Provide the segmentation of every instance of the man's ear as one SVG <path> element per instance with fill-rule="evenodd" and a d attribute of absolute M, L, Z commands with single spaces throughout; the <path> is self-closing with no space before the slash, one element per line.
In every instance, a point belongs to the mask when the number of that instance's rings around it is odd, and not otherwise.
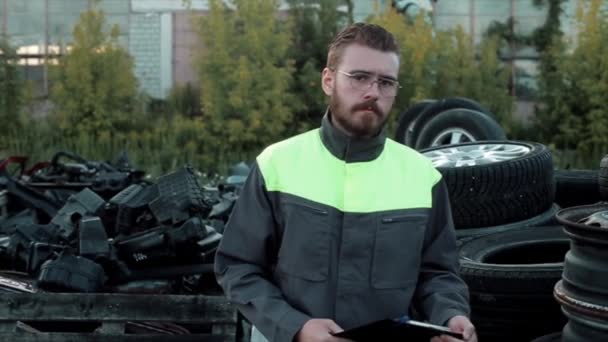
<path fill-rule="evenodd" d="M 327 96 L 331 96 L 335 85 L 335 79 L 334 77 L 335 73 L 328 68 L 326 66 L 322 72 L 322 87 L 324 92 Z"/>

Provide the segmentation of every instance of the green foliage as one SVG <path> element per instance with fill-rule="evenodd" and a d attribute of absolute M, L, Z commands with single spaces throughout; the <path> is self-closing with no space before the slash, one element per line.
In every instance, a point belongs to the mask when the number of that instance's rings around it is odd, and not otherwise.
<path fill-rule="evenodd" d="M 10 45 L 8 41 L 4 39 L 0 39 L 0 122 L 3 122 L 0 126 L 0 135 L 2 136 L 20 126 L 21 116 L 21 108 L 24 103 L 25 91 L 25 85 L 19 73 L 17 65 L 18 57 L 14 48 Z"/>
<path fill-rule="evenodd" d="M 503 22 L 495 21 L 491 23 L 484 34 L 487 37 L 499 37 L 500 40 L 508 45 L 509 47 L 525 45 L 529 45 L 533 43 L 533 38 L 529 35 L 524 35 L 516 33 L 514 29 L 516 22 L 513 17 L 509 17 L 503 24 Z"/>
<path fill-rule="evenodd" d="M 200 134 L 206 135 L 214 142 L 206 151 L 220 162 L 229 154 L 252 157 L 259 152 L 262 147 L 282 138 L 292 118 L 291 104 L 295 100 L 290 88 L 293 81 L 293 63 L 287 58 L 291 44 L 291 28 L 288 22 L 282 21 L 277 17 L 278 0 L 234 0 L 235 10 L 226 9 L 221 0 L 210 0 L 210 14 L 199 19 L 199 35 L 206 49 L 197 63 L 201 82 L 204 130 Z"/>
<path fill-rule="evenodd" d="M 431 58 L 436 55 L 436 48 L 437 44 L 434 39 L 432 27 L 425 21 L 422 15 L 418 16 L 413 22 L 406 21 L 403 15 L 399 13 L 393 8 L 389 6 L 383 9 L 379 8 L 378 2 L 376 2 L 375 14 L 367 21 L 382 26 L 394 35 L 400 48 L 400 69 L 398 78 L 402 87 L 393 106 L 393 111 L 400 111 L 419 100 L 433 97 L 431 90 L 435 84 L 435 78 L 436 74 L 432 64 Z M 398 118 L 394 114 L 392 118 Z"/>
<path fill-rule="evenodd" d="M 127 131 L 119 131 L 113 132 L 103 131 L 94 136 L 79 131 L 74 136 L 65 136 L 59 131 L 53 121 L 47 120 L 37 120 L 25 129 L 19 132 L 11 132 L 4 137 L 8 145 L 5 149 L 5 155 L 27 155 L 32 162 L 37 161 L 49 160 L 53 154 L 61 150 L 73 151 L 91 160 L 113 160 L 122 150 L 127 151 L 130 158 L 135 166 L 148 172 L 153 176 L 158 176 L 171 171 L 182 165 L 190 164 L 202 171 L 217 172 L 225 172 L 227 165 L 213 164 L 213 157 L 209 154 L 201 153 L 202 147 L 208 144 L 207 138 L 200 133 L 204 130 L 204 124 L 200 118 L 187 118 L 180 115 L 173 115 L 171 119 L 159 118 L 149 125 Z"/>
<path fill-rule="evenodd" d="M 170 114 L 178 113 L 190 117 L 201 116 L 200 90 L 189 82 L 182 86 L 177 85 L 172 88 L 167 100 L 170 110 Z"/>
<path fill-rule="evenodd" d="M 438 98 L 452 96 L 459 96 L 471 98 L 479 102 L 491 111 L 509 135 L 513 125 L 512 114 L 515 99 L 508 93 L 509 71 L 498 57 L 498 39 L 494 37 L 486 37 L 478 47 L 474 46 L 470 37 L 459 27 L 454 30 L 443 32 L 438 32 L 435 42 L 435 55 L 431 57 L 430 61 L 436 77 L 430 90 L 432 98 Z"/>
<path fill-rule="evenodd" d="M 293 47 L 289 56 L 295 61 L 296 76 L 294 87 L 298 102 L 292 104 L 297 120 L 293 121 L 293 129 L 299 132 L 318 125 L 326 109 L 326 99 L 321 87 L 321 73 L 326 63 L 328 45 L 336 34 L 352 21 L 352 1 L 338 0 L 288 0 L 290 7 L 289 15 L 293 23 Z M 339 11 L 340 5 L 345 5 L 349 9 L 346 13 Z"/>
<path fill-rule="evenodd" d="M 454 96 L 462 96 L 471 98 L 479 102 L 493 112 L 509 134 L 513 124 L 512 113 L 514 99 L 509 95 L 507 86 L 509 78 L 508 71 L 498 58 L 498 40 L 494 37 L 486 37 L 479 47 L 474 46 L 470 38 L 461 27 L 453 30 L 433 32 L 433 28 L 422 12 L 414 21 L 408 21 L 393 8 L 389 7 L 377 11 L 370 21 L 386 28 L 395 35 L 401 50 L 401 66 L 399 78 L 402 88 L 395 106 L 395 110 L 402 110 L 417 101 L 427 98 L 438 98 Z"/>
<path fill-rule="evenodd" d="M 114 25 L 109 31 L 106 27 L 104 11 L 94 9 L 81 13 L 80 20 L 74 28 L 72 45 L 67 54 L 62 58 L 54 76 L 55 85 L 50 96 L 57 107 L 59 126 L 69 137 L 84 133 L 93 136 L 104 134 L 113 135 L 115 131 L 125 130 L 134 126 L 134 112 L 137 93 L 137 82 L 133 72 L 133 62 L 126 50 L 118 43 L 119 27 Z"/>
<path fill-rule="evenodd" d="M 563 4 L 567 2 L 567 0 L 533 0 L 534 4 L 538 6 L 548 5 L 546 21 L 542 26 L 535 30 L 530 38 L 533 44 L 537 49 L 539 51 L 544 51 L 550 47 L 555 36 L 562 34 L 561 29 L 561 23 L 560 18 L 563 13 Z"/>
<path fill-rule="evenodd" d="M 608 151 L 608 104 L 605 99 L 608 92 L 608 64 L 605 57 L 608 53 L 608 17 L 600 12 L 601 0 L 592 0 L 579 3 L 577 14 L 577 32 L 573 49 L 566 49 L 567 40 L 556 36 L 553 44 L 547 52 L 546 58 L 552 60 L 552 68 L 546 68 L 541 75 L 541 97 L 543 105 L 539 109 L 536 116 L 538 130 L 543 140 L 550 142 L 560 149 L 575 149 L 583 156 L 592 156 L 598 154 L 598 151 Z"/>
<path fill-rule="evenodd" d="M 473 74 L 477 77 L 473 83 L 474 87 L 469 94 L 473 94 L 470 97 L 479 101 L 491 111 L 502 125 L 508 135 L 515 129 L 517 125 L 512 116 L 515 99 L 509 93 L 508 86 L 510 78 L 510 69 L 500 59 L 498 55 L 499 45 L 497 37 L 488 37 L 480 44 L 477 70 L 471 70 Z"/>

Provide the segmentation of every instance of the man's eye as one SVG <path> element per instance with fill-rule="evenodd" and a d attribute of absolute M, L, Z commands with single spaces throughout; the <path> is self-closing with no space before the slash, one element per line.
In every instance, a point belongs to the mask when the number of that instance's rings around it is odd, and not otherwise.
<path fill-rule="evenodd" d="M 365 81 L 369 79 L 370 77 L 369 75 L 363 74 L 355 74 L 351 76 L 353 77 L 352 78 L 358 81 Z"/>
<path fill-rule="evenodd" d="M 395 86 L 395 82 L 390 80 L 380 80 L 379 83 L 381 87 L 390 88 Z"/>

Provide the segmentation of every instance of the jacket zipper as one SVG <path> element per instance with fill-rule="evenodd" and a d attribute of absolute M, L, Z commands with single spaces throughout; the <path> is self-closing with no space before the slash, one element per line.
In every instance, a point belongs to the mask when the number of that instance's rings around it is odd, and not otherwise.
<path fill-rule="evenodd" d="M 335 292 L 334 299 L 335 297 L 334 308 L 334 317 L 337 321 L 337 307 L 339 299 L 338 293 L 339 291 L 339 284 L 340 264 L 342 241 L 344 222 L 344 212 L 341 213 L 339 229 L 338 234 L 337 255 L 335 285 Z M 346 175 L 347 166 L 347 162 L 351 143 L 351 139 L 349 137 L 347 144 L 344 157 L 344 172 Z M 342 185 L 342 192 L 344 198 L 344 193 L 346 182 L 346 176 Z"/>

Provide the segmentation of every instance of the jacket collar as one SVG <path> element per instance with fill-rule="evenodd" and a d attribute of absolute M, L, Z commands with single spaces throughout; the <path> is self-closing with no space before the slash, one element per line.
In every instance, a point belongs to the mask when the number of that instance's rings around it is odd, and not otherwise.
<path fill-rule="evenodd" d="M 376 136 L 369 138 L 350 137 L 333 126 L 331 119 L 331 113 L 328 109 L 323 117 L 320 132 L 321 139 L 325 147 L 337 158 L 346 162 L 362 162 L 374 160 L 382 153 L 386 137 L 386 127 L 381 130 Z"/>

